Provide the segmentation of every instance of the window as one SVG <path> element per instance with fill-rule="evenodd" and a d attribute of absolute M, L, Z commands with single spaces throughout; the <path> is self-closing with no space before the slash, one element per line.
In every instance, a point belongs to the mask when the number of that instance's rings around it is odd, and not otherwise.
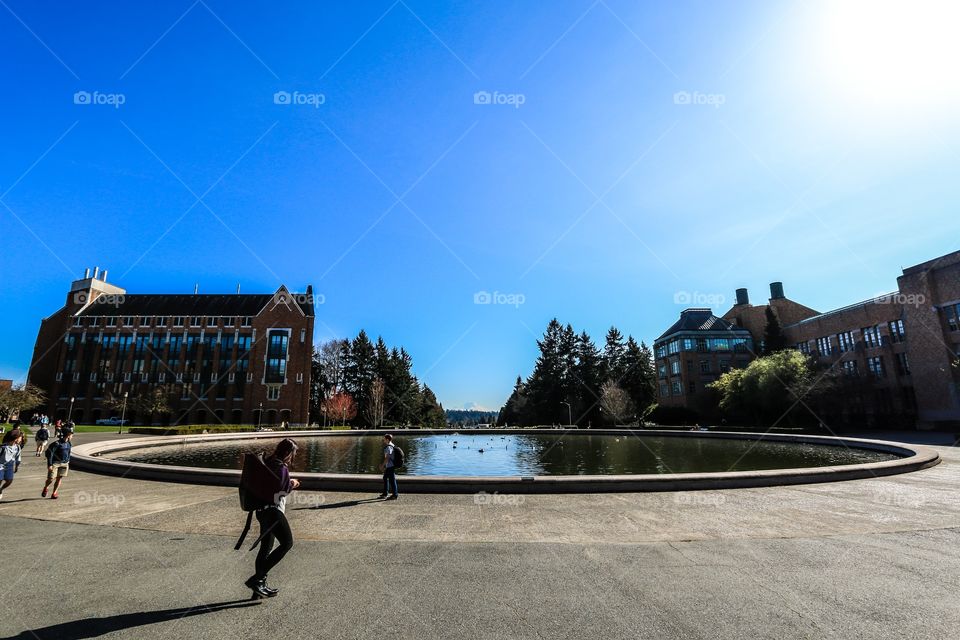
<path fill-rule="evenodd" d="M 885 375 L 885 371 L 882 356 L 867 357 L 867 362 L 868 368 L 872 375 L 878 378 L 883 378 Z"/>
<path fill-rule="evenodd" d="M 730 360 L 719 360 L 719 370 L 721 374 L 729 372 L 730 368 Z"/>
<path fill-rule="evenodd" d="M 682 393 L 682 387 L 680 382 L 678 381 L 677 381 L 672 383 L 672 394 L 675 395 L 681 395 Z"/>
<path fill-rule="evenodd" d="M 677 359 L 670 362 L 671 370 L 671 375 L 680 375 L 680 363 Z"/>
<path fill-rule="evenodd" d="M 830 343 L 830 337 L 828 336 L 817 338 L 817 348 L 820 355 L 830 355 L 832 351 Z"/>
<path fill-rule="evenodd" d="M 306 331 L 305 329 L 301 329 L 300 334 L 300 342 L 303 343 L 305 342 Z"/>
<path fill-rule="evenodd" d="M 736 352 L 743 352 L 747 350 L 747 338 L 736 338 L 732 340 L 733 344 L 733 350 Z"/>
<path fill-rule="evenodd" d="M 661 397 L 669 397 L 670 393 L 669 392 L 669 386 L 666 384 L 661 384 L 660 387 L 660 393 Z"/>
<path fill-rule="evenodd" d="M 207 317 L 206 320 L 206 325 L 209 326 L 216 326 L 216 318 L 214 317 Z"/>
<path fill-rule="evenodd" d="M 173 326 L 176 327 L 183 327 L 184 325 L 184 318 L 182 317 L 174 317 L 173 320 Z"/>
<path fill-rule="evenodd" d="M 690 338 L 685 338 L 682 342 L 682 349 L 685 351 L 693 351 L 695 348 L 695 343 L 694 339 Z"/>
<path fill-rule="evenodd" d="M 195 317 L 191 317 L 191 327 L 197 327 L 201 326 L 201 317 L 197 316 L 193 316 Z"/>
<path fill-rule="evenodd" d="M 148 327 L 150 324 L 150 318 L 146 316 L 141 316 L 139 320 L 139 325 L 142 327 Z"/>
<path fill-rule="evenodd" d="M 956 304 L 952 304 L 944 308 L 944 311 L 946 316 L 948 328 L 951 331 L 956 331 L 960 330 L 960 303 Z"/>
<path fill-rule="evenodd" d="M 720 351 L 730 351 L 730 343 L 729 339 L 725 338 L 716 338 L 711 340 L 713 350 Z"/>
<path fill-rule="evenodd" d="M 94 316 L 90 318 L 89 326 L 92 327 L 97 327 L 98 325 L 99 318 Z"/>
<path fill-rule="evenodd" d="M 796 349 L 802 353 L 806 354 L 810 353 L 809 343 L 806 341 L 804 341 L 796 344 Z"/>
<path fill-rule="evenodd" d="M 700 364 L 700 372 L 704 374 L 709 374 L 711 371 L 711 364 L 709 360 L 701 360 L 699 364 Z"/>
<path fill-rule="evenodd" d="M 132 342 L 132 335 L 120 335 L 117 342 L 118 346 L 118 360 L 122 360 L 126 355 Z"/>
<path fill-rule="evenodd" d="M 661 344 L 656 346 L 656 357 L 658 358 L 662 358 L 666 356 L 666 348 L 665 344 Z"/>
<path fill-rule="evenodd" d="M 696 351 L 701 352 L 706 352 L 708 349 L 707 340 L 702 338 L 697 339 Z"/>
<path fill-rule="evenodd" d="M 164 327 L 166 326 L 167 318 L 164 316 L 159 316 L 156 320 L 156 326 L 159 327 Z"/>
<path fill-rule="evenodd" d="M 117 323 L 117 318 L 115 317 L 107 317 L 105 322 L 105 326 L 108 327 L 116 327 Z"/>
<path fill-rule="evenodd" d="M 82 326 L 82 320 L 80 316 L 74 318 L 74 327 L 78 327 Z"/>
<path fill-rule="evenodd" d="M 265 377 L 265 382 L 270 383 L 280 383 L 285 382 L 288 339 L 289 337 L 287 331 L 275 330 L 269 330 L 267 342 L 267 355 Z"/>
<path fill-rule="evenodd" d="M 846 331 L 837 334 L 837 340 L 839 351 L 840 353 L 844 353 L 852 349 L 854 345 L 854 340 L 852 332 Z"/>
<path fill-rule="evenodd" d="M 123 318 L 123 325 L 126 326 L 133 326 L 134 321 L 132 316 L 127 316 Z"/>
<path fill-rule="evenodd" d="M 675 339 L 668 343 L 668 354 L 677 354 L 680 350 L 680 340 Z"/>
<path fill-rule="evenodd" d="M 251 335 L 239 335 L 237 342 L 238 353 L 242 354 L 249 351 L 251 347 Z"/>
<path fill-rule="evenodd" d="M 869 327 L 864 327 L 862 330 L 864 338 L 864 343 L 867 348 L 872 348 L 881 346 L 882 342 L 880 330 L 879 326 L 871 326 Z"/>
<path fill-rule="evenodd" d="M 224 327 L 230 327 L 234 325 L 236 320 L 235 317 L 229 316 L 223 318 L 223 323 Z"/>
<path fill-rule="evenodd" d="M 905 333 L 903 320 L 897 320 L 895 321 L 888 322 L 888 326 L 891 342 L 898 343 L 905 341 Z"/>
<path fill-rule="evenodd" d="M 687 359 L 686 362 L 686 368 L 688 373 L 694 373 L 694 361 L 691 359 Z"/>
<path fill-rule="evenodd" d="M 857 361 L 853 360 L 846 360 L 841 363 L 841 367 L 843 374 L 849 376 L 854 377 L 859 375 L 858 366 Z"/>
<path fill-rule="evenodd" d="M 280 385 L 267 385 L 267 400 L 275 401 L 279 399 L 280 389 Z"/>
<path fill-rule="evenodd" d="M 910 371 L 907 354 L 905 352 L 896 354 L 897 365 L 897 369 L 898 375 L 903 376 L 910 375 Z"/>
<path fill-rule="evenodd" d="M 688 384 L 688 391 L 691 395 L 696 393 L 696 382 L 691 380 Z"/>
<path fill-rule="evenodd" d="M 665 364 L 660 364 L 658 367 L 658 374 L 659 378 L 663 379 L 667 377 L 667 365 Z"/>
<path fill-rule="evenodd" d="M 251 326 L 252 321 L 252 317 L 247 316 L 243 318 L 243 321 L 242 326 L 247 327 Z"/>

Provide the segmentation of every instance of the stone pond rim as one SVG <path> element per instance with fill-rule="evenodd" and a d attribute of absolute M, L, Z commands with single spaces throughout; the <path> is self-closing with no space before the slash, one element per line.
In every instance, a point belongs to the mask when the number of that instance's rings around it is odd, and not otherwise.
<path fill-rule="evenodd" d="M 941 458 L 935 449 L 925 446 L 845 437 L 708 431 L 596 429 L 586 430 L 530 429 L 479 429 L 379 430 L 236 433 L 149 437 L 105 441 L 74 446 L 70 466 L 82 471 L 137 479 L 205 485 L 237 486 L 240 471 L 142 463 L 105 458 L 103 454 L 155 446 L 231 440 L 276 439 L 287 437 L 318 437 L 378 435 L 388 433 L 425 435 L 458 433 L 511 435 L 542 434 L 576 437 L 580 435 L 624 435 L 634 433 L 653 436 L 759 440 L 848 447 L 882 452 L 900 456 L 892 460 L 857 464 L 773 470 L 667 474 L 519 476 L 499 477 L 435 476 L 403 476 L 401 489 L 408 493 L 583 493 L 706 490 L 807 484 L 873 478 L 922 470 L 938 464 Z M 379 474 L 340 474 L 295 472 L 303 490 L 380 493 L 382 481 Z"/>

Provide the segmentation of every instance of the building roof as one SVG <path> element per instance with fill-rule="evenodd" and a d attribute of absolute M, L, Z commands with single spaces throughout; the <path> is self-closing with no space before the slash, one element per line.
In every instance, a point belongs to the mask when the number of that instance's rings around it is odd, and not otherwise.
<path fill-rule="evenodd" d="M 657 338 L 658 341 L 677 333 L 688 332 L 737 332 L 749 334 L 746 330 L 713 314 L 712 310 L 708 308 L 693 308 L 682 311 L 678 321 Z"/>
<path fill-rule="evenodd" d="M 79 311 L 77 316 L 256 316 L 268 305 L 286 305 L 292 309 L 298 307 L 306 316 L 313 316 L 314 312 L 311 294 L 278 294 L 139 294 L 103 295 Z"/>

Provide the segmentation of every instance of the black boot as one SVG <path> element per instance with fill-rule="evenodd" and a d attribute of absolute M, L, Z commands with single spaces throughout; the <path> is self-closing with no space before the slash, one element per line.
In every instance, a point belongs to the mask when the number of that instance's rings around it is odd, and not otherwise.
<path fill-rule="evenodd" d="M 267 584 L 266 578 L 264 578 L 262 585 L 263 589 L 268 595 L 268 597 L 272 597 L 276 596 L 279 592 L 279 590 L 275 588 L 270 588 Z"/>
<path fill-rule="evenodd" d="M 249 578 L 244 584 L 252 590 L 252 599 L 258 599 L 272 597 L 271 593 L 265 588 L 265 578 L 261 578 L 255 574 Z"/>

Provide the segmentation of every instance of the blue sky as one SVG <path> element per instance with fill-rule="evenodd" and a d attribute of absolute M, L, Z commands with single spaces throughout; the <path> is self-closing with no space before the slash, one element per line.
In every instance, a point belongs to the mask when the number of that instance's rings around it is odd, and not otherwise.
<path fill-rule="evenodd" d="M 500 407 L 518 374 L 528 375 L 536 354 L 535 339 L 554 315 L 599 338 L 611 324 L 649 342 L 677 318 L 684 292 L 709 296 L 725 311 L 736 287 L 747 286 L 755 302 L 766 298 L 768 282 L 782 279 L 788 296 L 822 311 L 892 290 L 901 268 L 960 248 L 958 88 L 951 2 L 921 1 L 906 9 L 883 3 L 551 1 L 242 3 L 213 0 L 154 3 L 50 3 L 4 0 L 0 5 L 0 71 L 4 80 L 0 158 L 1 298 L 4 302 L 0 377 L 24 378 L 40 320 L 62 304 L 70 281 L 97 264 L 130 292 L 179 292 L 270 291 L 282 283 L 300 291 L 310 282 L 325 301 L 317 309 L 317 339 L 354 335 L 361 327 L 411 351 L 418 374 L 448 407 Z M 477 292 L 499 292 L 494 304 L 475 304 Z M 76 92 L 99 104 L 75 104 Z"/>

